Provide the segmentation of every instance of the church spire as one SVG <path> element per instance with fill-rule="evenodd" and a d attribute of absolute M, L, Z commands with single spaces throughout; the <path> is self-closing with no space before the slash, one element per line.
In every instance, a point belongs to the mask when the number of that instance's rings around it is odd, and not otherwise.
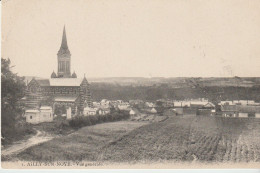
<path fill-rule="evenodd" d="M 61 48 L 66 49 L 68 49 L 67 42 L 66 34 L 65 25 L 64 26 L 62 39 Z"/>
<path fill-rule="evenodd" d="M 62 39 L 61 45 L 57 55 L 58 57 L 58 66 L 57 75 L 60 79 L 61 77 L 65 78 L 70 78 L 71 76 L 70 68 L 71 66 L 71 56 L 70 52 L 68 48 L 66 34 L 65 26 L 64 24 Z"/>

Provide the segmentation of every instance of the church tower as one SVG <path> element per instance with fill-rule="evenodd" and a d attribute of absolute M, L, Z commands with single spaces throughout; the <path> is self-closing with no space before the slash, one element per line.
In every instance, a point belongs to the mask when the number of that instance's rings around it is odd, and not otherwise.
<path fill-rule="evenodd" d="M 71 56 L 70 52 L 68 48 L 66 34 L 65 26 L 64 25 L 62 40 L 61 46 L 57 54 L 58 64 L 58 70 L 57 77 L 60 78 L 71 78 L 71 69 L 70 71 L 71 63 Z"/>

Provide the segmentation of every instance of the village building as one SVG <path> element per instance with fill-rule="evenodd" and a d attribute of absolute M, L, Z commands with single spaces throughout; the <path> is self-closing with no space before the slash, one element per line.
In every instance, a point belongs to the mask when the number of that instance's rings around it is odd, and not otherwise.
<path fill-rule="evenodd" d="M 88 82 L 84 74 L 84 79 L 77 78 L 75 71 L 72 75 L 71 72 L 71 55 L 67 43 L 66 32 L 64 27 L 63 31 L 62 42 L 59 50 L 57 56 L 58 63 L 57 74 L 53 71 L 50 79 L 36 79 L 34 78 L 28 83 L 26 91 L 25 101 L 25 105 L 27 109 L 37 108 L 43 105 L 53 106 L 53 114 L 62 114 L 66 113 L 69 108 L 72 112 L 72 114 L 82 114 L 84 109 L 84 103 L 87 101 L 88 106 L 91 107 L 93 106 L 91 95 Z"/>
<path fill-rule="evenodd" d="M 174 101 L 174 108 L 179 111 L 179 114 L 195 115 L 215 115 L 215 105 L 207 100 L 207 99 L 202 98 L 202 99 L 187 100 L 181 101 Z"/>
<path fill-rule="evenodd" d="M 163 107 L 170 108 L 174 107 L 174 103 L 170 101 L 165 101 L 167 102 L 163 102 L 162 105 Z"/>
<path fill-rule="evenodd" d="M 153 107 L 150 111 L 150 112 L 155 114 L 156 112 L 157 114 L 157 110 Z"/>
<path fill-rule="evenodd" d="M 221 111 L 223 116 L 226 117 L 251 117 L 260 118 L 260 106 L 244 105 L 221 105 Z"/>
<path fill-rule="evenodd" d="M 197 109 L 196 114 L 197 115 L 215 115 L 215 105 L 213 103 L 209 102 L 205 103 L 207 102 L 201 102 L 197 103 L 191 103 L 190 107 L 192 108 L 196 108 Z"/>
<path fill-rule="evenodd" d="M 119 110 L 129 110 L 130 108 L 130 104 L 126 102 L 124 102 L 117 105 L 117 106 Z"/>
<path fill-rule="evenodd" d="M 151 102 L 145 102 L 145 105 L 150 108 L 156 107 L 155 106 L 155 104 Z"/>
<path fill-rule="evenodd" d="M 260 103 L 257 103 L 253 100 L 235 100 L 231 101 L 222 101 L 218 104 L 221 105 L 249 105 L 256 106 L 260 105 Z"/>
<path fill-rule="evenodd" d="M 159 99 L 156 101 L 156 105 L 158 106 L 162 106 L 166 108 L 170 108 L 174 107 L 174 101 L 167 99 Z"/>
<path fill-rule="evenodd" d="M 141 100 L 129 100 L 129 104 L 132 106 L 142 104 L 145 102 Z"/>
<path fill-rule="evenodd" d="M 26 110 L 25 114 L 26 120 L 26 122 L 33 124 L 38 124 L 44 122 L 52 122 L 53 120 L 52 108 L 47 106 L 44 106 L 39 109 L 32 109 Z"/>
<path fill-rule="evenodd" d="M 110 113 L 110 109 L 108 108 L 99 108 L 98 110 L 98 114 L 101 115 L 106 115 Z"/>
<path fill-rule="evenodd" d="M 93 102 L 93 107 L 94 107 L 98 108 L 101 107 L 101 103 L 99 102 Z"/>
<path fill-rule="evenodd" d="M 190 102 L 188 101 L 174 101 L 173 104 L 175 108 L 178 107 L 190 107 Z"/>
<path fill-rule="evenodd" d="M 238 109 L 236 105 L 221 105 L 221 111 L 223 116 L 226 117 L 237 117 L 238 115 Z"/>
<path fill-rule="evenodd" d="M 111 104 L 111 102 L 110 101 L 106 99 L 102 99 L 100 103 L 101 107 L 109 108 Z"/>
<path fill-rule="evenodd" d="M 116 100 L 117 103 L 120 104 L 124 103 L 124 101 L 122 100 Z"/>
<path fill-rule="evenodd" d="M 129 113 L 132 117 L 133 116 L 137 114 L 135 110 L 131 109 Z"/>
<path fill-rule="evenodd" d="M 83 114 L 84 116 L 95 115 L 97 114 L 97 110 L 99 110 L 97 108 L 85 107 L 84 110 Z"/>
<path fill-rule="evenodd" d="M 232 103 L 234 102 L 233 101 L 221 101 L 217 104 L 220 105 L 236 105 Z"/>

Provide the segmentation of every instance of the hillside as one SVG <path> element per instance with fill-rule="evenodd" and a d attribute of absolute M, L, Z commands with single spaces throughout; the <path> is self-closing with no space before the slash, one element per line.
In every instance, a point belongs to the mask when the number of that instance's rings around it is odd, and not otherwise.
<path fill-rule="evenodd" d="M 212 87 L 199 87 L 193 88 L 189 87 L 177 88 L 172 88 L 166 85 L 162 86 L 136 86 L 138 87 L 130 86 L 123 86 L 110 84 L 100 83 L 92 83 L 90 88 L 91 88 L 92 95 L 94 100 L 98 101 L 104 98 L 114 100 L 118 99 L 125 100 L 137 99 L 154 101 L 162 98 L 169 99 L 182 100 L 184 99 L 207 98 L 213 102 L 223 100 L 247 100 L 247 99 L 251 100 L 260 101 L 260 86 L 254 87 L 216 87 L 218 86 Z"/>
<path fill-rule="evenodd" d="M 104 98 L 114 100 L 120 99 L 123 100 L 139 99 L 152 101 L 163 98 L 180 100 L 184 99 L 201 98 L 207 98 L 213 102 L 221 100 L 238 100 L 240 99 L 245 100 L 249 99 L 250 100 L 260 101 L 260 78 L 241 78 L 237 77 L 231 78 L 166 78 L 143 78 L 141 77 L 137 78 L 116 77 L 112 78 L 88 78 L 90 85 L 91 92 L 93 97 L 94 101 L 99 101 Z M 25 77 L 25 81 L 30 81 L 34 76 Z"/>

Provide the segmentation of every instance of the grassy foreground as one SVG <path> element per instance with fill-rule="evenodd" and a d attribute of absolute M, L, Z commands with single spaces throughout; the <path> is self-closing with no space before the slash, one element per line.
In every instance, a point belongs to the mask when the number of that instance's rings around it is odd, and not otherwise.
<path fill-rule="evenodd" d="M 49 160 L 75 160 L 98 161 L 126 162 L 133 161 L 157 161 L 161 160 L 184 161 L 198 161 L 225 162 L 229 161 L 238 162 L 260 161 L 260 120 L 255 119 L 210 117 L 172 117 L 162 122 L 157 122 L 146 125 L 139 122 L 132 122 L 126 121 L 110 123 L 106 123 L 83 128 L 73 134 L 50 141 L 28 149 L 18 155 L 19 159 L 44 161 Z"/>
<path fill-rule="evenodd" d="M 99 153 L 99 149 L 108 143 L 112 143 L 130 131 L 144 125 L 148 123 L 146 122 L 118 121 L 120 122 L 114 122 L 106 123 L 85 127 L 80 129 L 74 133 L 62 137 L 56 138 L 48 142 L 37 145 L 29 148 L 19 154 L 18 157 L 21 160 L 47 161 L 60 160 L 81 160 L 85 159 L 92 160 L 97 160 L 98 158 L 97 154 Z"/>

